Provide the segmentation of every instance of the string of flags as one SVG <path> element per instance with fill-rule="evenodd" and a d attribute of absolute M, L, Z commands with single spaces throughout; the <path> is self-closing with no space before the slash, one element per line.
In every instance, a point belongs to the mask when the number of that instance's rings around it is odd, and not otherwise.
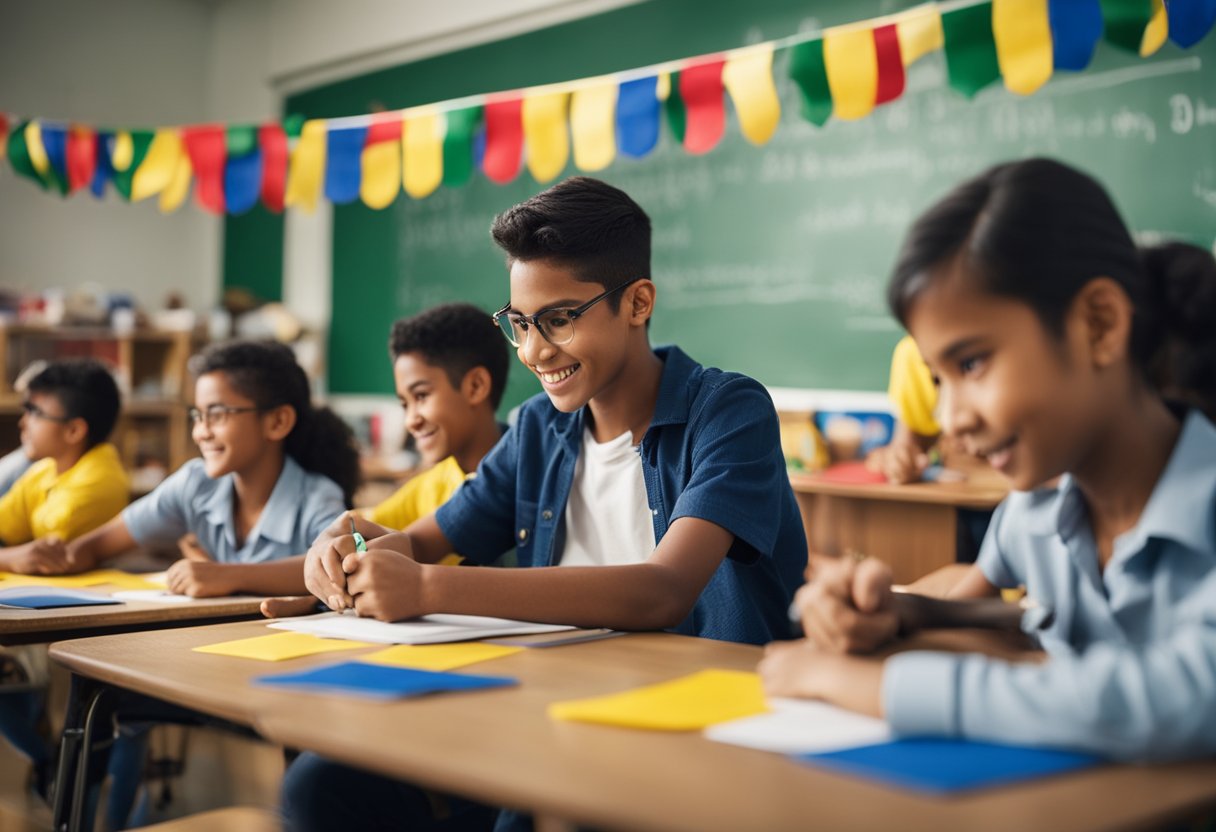
<path fill-rule="evenodd" d="M 857 120 L 903 95 L 907 67 L 931 52 L 944 51 L 949 86 L 969 98 L 999 80 L 1014 94 L 1031 95 L 1060 70 L 1085 70 L 1100 39 L 1145 57 L 1159 50 L 1167 39 L 1186 49 L 1204 39 L 1216 22 L 1216 0 L 958 0 L 924 5 L 900 13 L 774 41 L 595 78 L 476 96 L 397 111 L 326 120 L 295 117 L 259 125 L 210 124 L 153 128 L 104 128 L 0 113 L 0 145 L 14 172 L 64 197 L 86 189 L 101 199 L 109 186 L 126 202 L 156 198 L 163 213 L 178 210 L 192 189 L 198 206 L 213 213 L 241 214 L 260 202 L 273 213 L 292 206 L 312 210 L 322 197 L 340 205 L 360 200 L 373 209 L 386 208 L 403 192 L 421 200 L 441 186 L 459 187 L 478 172 L 497 184 L 512 182 L 524 167 L 539 184 L 555 179 L 571 160 L 583 172 L 601 171 L 622 156 L 642 159 L 656 148 L 663 125 L 688 154 L 710 153 L 724 136 L 728 97 L 746 140 L 762 146 L 776 131 L 782 110 L 774 80 L 775 59 L 783 53 L 785 70 L 798 89 L 802 117 L 821 127 L 830 119 Z"/>

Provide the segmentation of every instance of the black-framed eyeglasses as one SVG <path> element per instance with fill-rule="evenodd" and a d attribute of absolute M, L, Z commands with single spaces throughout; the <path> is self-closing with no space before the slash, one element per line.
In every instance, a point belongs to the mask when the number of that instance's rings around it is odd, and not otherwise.
<path fill-rule="evenodd" d="M 31 417 L 61 424 L 65 424 L 75 418 L 71 416 L 55 416 L 48 413 L 32 401 L 27 400 L 22 402 L 21 406 L 24 413 Z"/>
<path fill-rule="evenodd" d="M 193 407 L 188 410 L 188 415 L 192 425 L 196 425 L 202 422 L 209 429 L 222 426 L 230 415 L 251 412 L 261 412 L 269 409 L 261 407 L 239 407 L 214 404 L 203 410 Z"/>
<path fill-rule="evenodd" d="M 554 308 L 542 310 L 534 315 L 508 312 L 511 306 L 509 302 L 493 316 L 494 322 L 513 346 L 520 347 L 526 339 L 529 327 L 534 326 L 549 343 L 557 346 L 569 343 L 574 338 L 574 321 L 583 315 L 593 306 L 613 294 L 646 277 L 635 277 L 615 287 L 608 289 L 576 308 Z"/>

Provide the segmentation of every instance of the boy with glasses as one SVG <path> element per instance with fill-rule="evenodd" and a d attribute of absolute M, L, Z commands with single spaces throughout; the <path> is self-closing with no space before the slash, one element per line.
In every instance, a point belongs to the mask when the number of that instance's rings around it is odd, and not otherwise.
<path fill-rule="evenodd" d="M 658 292 L 650 277 L 650 221 L 627 194 L 601 181 L 580 177 L 567 180 L 500 215 L 493 224 L 493 238 L 507 254 L 511 301 L 494 317 L 524 365 L 539 378 L 545 393 L 523 404 L 516 424 L 482 462 L 477 475 L 436 512 L 397 534 L 363 520 L 359 526 L 370 551 L 356 556 L 350 527 L 334 523 L 310 549 L 304 573 L 310 590 L 335 609 L 351 606 L 361 615 L 394 621 L 430 613 L 460 613 L 629 630 L 667 629 L 698 636 L 759 644 L 787 634 L 786 610 L 806 564 L 806 538 L 781 454 L 776 413 L 764 387 L 748 377 L 700 366 L 676 347 L 651 348 L 647 330 Z M 285 808 L 292 829 L 327 828 L 340 818 L 366 829 L 392 816 L 404 805 L 419 805 L 410 786 L 367 776 L 369 800 L 352 799 L 347 788 L 324 788 L 337 767 L 308 754 L 295 763 L 285 785 Z M 514 545 L 521 569 L 435 569 L 431 564 L 448 551 L 458 551 L 473 563 L 487 563 Z"/>

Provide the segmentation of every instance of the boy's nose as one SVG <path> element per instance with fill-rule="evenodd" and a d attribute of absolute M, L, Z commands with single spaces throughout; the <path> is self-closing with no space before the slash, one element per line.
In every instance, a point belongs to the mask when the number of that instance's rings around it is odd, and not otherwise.
<path fill-rule="evenodd" d="M 555 350 L 549 342 L 533 327 L 529 327 L 525 332 L 523 341 L 519 347 L 519 353 L 524 362 L 533 367 L 537 366 L 547 358 L 554 354 Z"/>
<path fill-rule="evenodd" d="M 938 406 L 935 414 L 943 433 L 952 436 L 960 436 L 974 431 L 978 423 L 977 414 L 965 397 L 951 389 L 952 385 L 943 384 L 939 389 Z"/>

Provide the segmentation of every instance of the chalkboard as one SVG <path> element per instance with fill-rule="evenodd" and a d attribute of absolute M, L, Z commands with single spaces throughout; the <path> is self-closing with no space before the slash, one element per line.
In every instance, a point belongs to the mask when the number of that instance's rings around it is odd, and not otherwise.
<path fill-rule="evenodd" d="M 1023 99 L 993 86 L 969 101 L 946 87 L 944 57 L 934 54 L 913 65 L 904 97 L 863 120 L 813 127 L 798 116 L 796 91 L 785 77 L 785 56 L 778 55 L 776 71 L 783 108 L 782 124 L 768 146 L 751 146 L 729 114 L 726 139 L 708 156 L 689 156 L 665 129 L 659 149 L 643 160 L 620 158 L 599 176 L 625 189 L 651 214 L 655 229 L 653 267 L 659 302 L 651 332 L 655 343 L 676 342 L 702 363 L 748 373 L 771 387 L 884 390 L 890 351 L 900 332 L 883 305 L 884 285 L 903 231 L 921 209 L 959 180 L 998 161 L 1044 153 L 1078 165 L 1108 184 L 1131 226 L 1145 239 L 1163 234 L 1210 246 L 1216 238 L 1216 36 L 1185 52 L 1169 44 L 1149 60 L 1101 44 L 1089 71 L 1059 75 L 1038 94 Z M 579 21 L 345 81 L 293 96 L 287 110 L 311 117 L 331 117 L 588 76 L 719 50 L 888 13 L 913 4 L 871 1 L 806 4 L 805 0 L 655 0 Z M 404 195 L 380 213 L 356 203 L 335 208 L 333 249 L 334 295 L 329 388 L 336 393 L 378 393 L 392 390 L 384 343 L 391 320 L 443 301 L 462 298 L 491 311 L 508 299 L 503 259 L 488 237 L 493 215 L 541 189 L 525 171 L 509 186 L 494 185 L 482 177 L 415 202 Z M 513 405 L 540 388 L 516 364 L 505 404 Z"/>

